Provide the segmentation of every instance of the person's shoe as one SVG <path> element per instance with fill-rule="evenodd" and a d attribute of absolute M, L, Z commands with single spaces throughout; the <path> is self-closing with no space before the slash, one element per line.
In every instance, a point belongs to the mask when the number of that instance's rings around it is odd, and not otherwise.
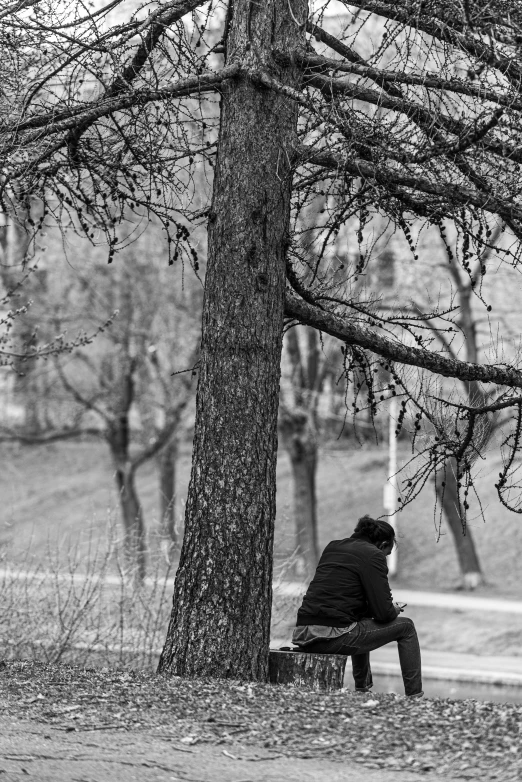
<path fill-rule="evenodd" d="M 424 692 L 422 691 L 418 692 L 420 693 L 415 693 L 406 697 L 411 698 L 409 699 L 422 698 L 424 697 Z"/>
<path fill-rule="evenodd" d="M 370 685 L 370 686 L 363 688 L 355 688 L 355 692 L 357 693 L 361 693 L 363 694 L 371 692 L 371 690 L 373 685 Z"/>

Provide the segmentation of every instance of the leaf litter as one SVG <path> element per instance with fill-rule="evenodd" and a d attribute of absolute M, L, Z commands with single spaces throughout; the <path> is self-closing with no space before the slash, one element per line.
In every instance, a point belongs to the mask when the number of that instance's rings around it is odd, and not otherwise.
<path fill-rule="evenodd" d="M 191 680 L 155 675 L 148 672 L 105 668 L 95 669 L 33 661 L 9 661 L 0 671 L 0 691 L 5 714 L 22 719 L 31 719 L 67 731 L 111 731 L 162 730 L 161 736 L 176 743 L 179 749 L 201 743 L 222 746 L 224 755 L 239 757 L 247 750 L 267 759 L 282 756 L 306 758 L 326 757 L 340 762 L 355 761 L 372 768 L 434 772 L 444 777 L 508 781 L 522 779 L 522 707 L 516 704 L 442 699 L 410 699 L 390 694 L 372 694 L 371 699 L 345 690 L 322 694 L 292 687 L 224 680 Z"/>

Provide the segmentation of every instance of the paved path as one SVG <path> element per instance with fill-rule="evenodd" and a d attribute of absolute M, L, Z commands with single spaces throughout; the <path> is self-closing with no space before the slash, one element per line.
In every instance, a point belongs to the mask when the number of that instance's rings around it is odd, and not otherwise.
<path fill-rule="evenodd" d="M 448 593 L 430 592 L 402 589 L 393 589 L 394 600 L 414 606 L 433 607 L 485 612 L 495 612 L 515 614 L 522 614 L 522 601 L 500 598 L 491 598 L 459 593 Z"/>
<path fill-rule="evenodd" d="M 522 601 L 500 598 L 491 598 L 459 593 L 451 593 L 431 592 L 396 588 L 392 588 L 394 599 L 412 606 L 438 607 L 470 611 L 493 612 L 498 612 L 516 614 L 522 614 Z M 304 594 L 304 586 L 298 582 L 283 582 L 274 584 L 274 590 L 283 595 L 292 596 L 298 596 Z"/>
<path fill-rule="evenodd" d="M 441 778 L 431 772 L 400 771 L 371 769 L 352 761 L 343 763 L 326 758 L 285 758 L 266 750 L 231 745 L 226 750 L 213 746 L 203 745 L 192 748 L 183 747 L 175 737 L 163 730 L 131 730 L 123 732 L 104 730 L 67 733 L 40 722 L 31 722 L 0 716 L 0 775 L 3 782 L 25 782 L 31 778 L 40 782 L 154 782 L 433 782 Z"/>
<path fill-rule="evenodd" d="M 424 650 L 422 648 L 422 671 L 424 679 L 432 679 L 489 684 L 498 684 L 522 687 L 522 657 L 480 656 L 476 655 Z M 373 672 L 377 674 L 392 675 L 400 675 L 400 670 L 397 649 L 396 645 L 388 645 L 371 653 L 371 663 Z"/>

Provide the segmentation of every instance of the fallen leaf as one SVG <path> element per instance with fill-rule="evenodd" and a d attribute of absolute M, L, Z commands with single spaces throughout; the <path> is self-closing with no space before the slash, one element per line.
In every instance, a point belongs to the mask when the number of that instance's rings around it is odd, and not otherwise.
<path fill-rule="evenodd" d="M 39 694 L 32 698 L 24 702 L 27 704 L 31 704 L 39 700 L 43 700 L 45 698 L 44 697 L 40 692 Z"/>
<path fill-rule="evenodd" d="M 200 738 L 193 736 L 187 736 L 180 739 L 181 743 L 187 744 L 188 745 L 192 745 L 198 742 Z"/>

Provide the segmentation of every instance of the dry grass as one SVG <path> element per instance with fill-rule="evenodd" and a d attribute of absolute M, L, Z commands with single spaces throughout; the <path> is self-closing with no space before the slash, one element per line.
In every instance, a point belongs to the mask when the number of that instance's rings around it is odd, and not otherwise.
<path fill-rule="evenodd" d="M 66 552 L 46 550 L 45 567 L 35 565 L 32 557 L 14 562 L 4 557 L 0 574 L 0 623 L 3 641 L 2 656 L 7 659 L 39 659 L 49 663 L 72 662 L 79 665 L 119 665 L 149 669 L 154 667 L 166 633 L 172 594 L 172 568 L 164 564 L 156 569 L 157 575 L 140 585 L 131 573 L 125 572 L 113 546 L 107 545 L 104 550 L 91 548 L 89 556 L 77 549 Z"/>
<path fill-rule="evenodd" d="M 11 559 L 6 549 L 0 565 L 0 623 L 1 633 L 0 660 L 35 659 L 54 664 L 69 663 L 96 667 L 117 665 L 155 671 L 167 629 L 172 601 L 174 565 L 167 563 L 158 546 L 151 558 L 151 570 L 154 574 L 141 583 L 123 567 L 114 536 L 109 535 L 102 545 L 82 544 L 75 548 L 52 549 L 50 543 L 40 561 L 29 551 L 25 558 Z M 276 588 L 274 595 L 272 637 L 281 638 L 294 623 L 300 598 L 283 596 Z M 277 568 L 277 579 L 284 582 L 293 564 L 291 558 Z"/>

